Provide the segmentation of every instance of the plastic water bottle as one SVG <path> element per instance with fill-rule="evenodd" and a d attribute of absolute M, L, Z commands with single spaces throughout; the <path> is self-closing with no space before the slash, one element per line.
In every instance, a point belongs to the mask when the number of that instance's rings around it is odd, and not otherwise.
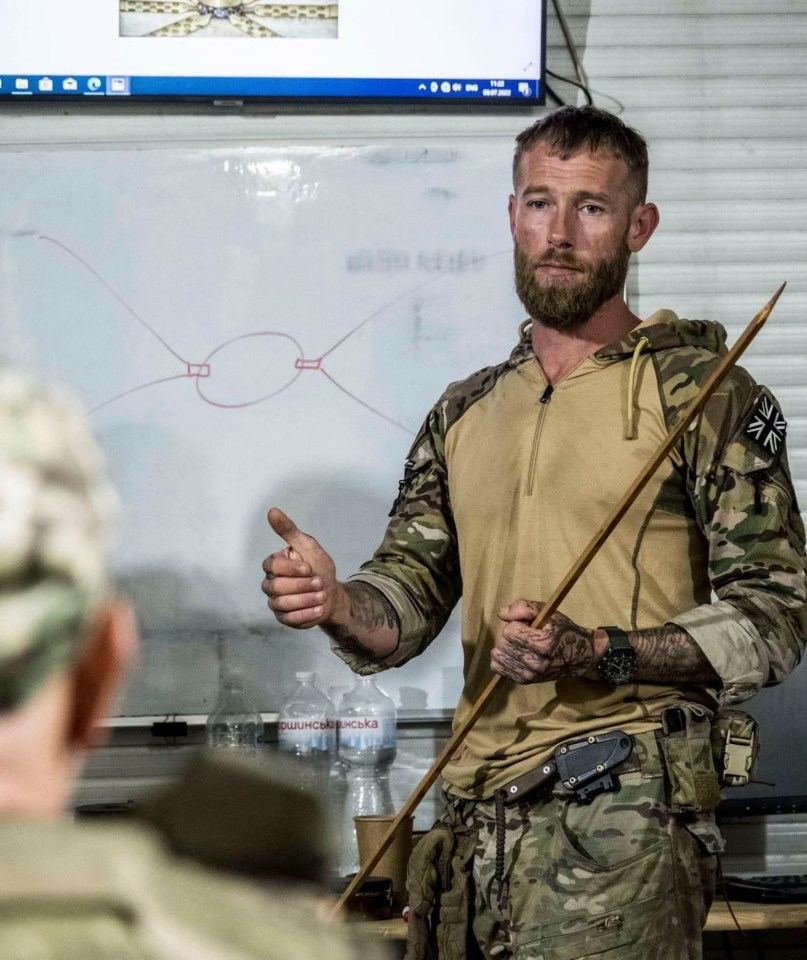
<path fill-rule="evenodd" d="M 378 687 L 374 676 L 358 678 L 353 688 L 342 698 L 337 718 L 339 756 L 354 767 L 359 766 L 388 770 L 395 758 L 397 750 L 396 708 L 391 698 Z"/>
<path fill-rule="evenodd" d="M 353 817 L 367 815 L 390 814 L 394 812 L 389 780 L 389 773 L 397 752 L 396 711 L 393 701 L 377 685 L 374 677 L 359 677 L 353 689 L 343 696 L 337 715 L 338 751 L 339 758 L 348 764 L 348 789 L 343 818 L 341 869 L 343 875 L 358 871 L 358 848 Z"/>
<path fill-rule="evenodd" d="M 279 749 L 295 758 L 298 781 L 301 789 L 313 791 L 322 796 L 327 794 L 331 762 L 334 756 L 336 740 L 336 727 L 333 702 L 315 686 L 315 673 L 307 671 L 295 672 L 297 685 L 291 696 L 282 706 L 279 712 L 278 727 Z"/>
<path fill-rule="evenodd" d="M 240 671 L 230 668 L 222 673 L 221 688 L 218 698 L 206 722 L 206 740 L 210 747 L 238 752 L 248 756 L 256 756 L 259 739 L 263 732 L 263 724 L 260 714 L 250 709 L 245 701 L 243 676 Z"/>

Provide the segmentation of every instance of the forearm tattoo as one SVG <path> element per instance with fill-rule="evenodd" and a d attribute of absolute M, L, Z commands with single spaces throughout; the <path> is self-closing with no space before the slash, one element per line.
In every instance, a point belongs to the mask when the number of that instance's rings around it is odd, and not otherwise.
<path fill-rule="evenodd" d="M 630 636 L 631 643 L 638 655 L 637 679 L 653 682 L 658 682 L 719 684 L 719 678 L 700 648 L 684 629 L 673 625 L 631 631 Z"/>
<path fill-rule="evenodd" d="M 370 585 L 357 580 L 344 584 L 349 599 L 350 619 L 349 624 L 323 623 L 322 627 L 328 636 L 347 652 L 354 655 L 373 658 L 378 656 L 376 652 L 361 642 L 356 634 L 360 632 L 371 633 L 379 629 L 397 630 L 399 626 L 398 616 L 394 608 L 385 595 Z"/>
<path fill-rule="evenodd" d="M 359 581 L 351 581 L 344 585 L 349 598 L 351 619 L 359 627 L 374 629 L 385 626 L 393 629 L 398 627 L 399 623 L 395 609 L 383 593 L 369 584 Z"/>

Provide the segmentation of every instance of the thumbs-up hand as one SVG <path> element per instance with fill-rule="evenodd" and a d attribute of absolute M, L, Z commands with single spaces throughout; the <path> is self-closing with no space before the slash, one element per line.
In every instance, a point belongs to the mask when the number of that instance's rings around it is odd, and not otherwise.
<path fill-rule="evenodd" d="M 268 604 L 281 624 L 298 629 L 310 628 L 333 618 L 338 603 L 341 599 L 342 589 L 336 578 L 335 564 L 330 556 L 313 537 L 300 531 L 291 519 L 279 509 L 273 508 L 268 511 L 268 521 L 273 530 L 287 543 L 285 549 L 270 555 L 262 562 L 265 575 L 261 588 L 268 598 Z"/>

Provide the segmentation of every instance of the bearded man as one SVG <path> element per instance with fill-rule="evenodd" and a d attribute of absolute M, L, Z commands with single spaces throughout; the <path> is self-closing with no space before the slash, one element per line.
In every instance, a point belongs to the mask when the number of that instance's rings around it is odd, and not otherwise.
<path fill-rule="evenodd" d="M 493 957 L 701 958 L 701 930 L 713 895 L 716 858 L 722 843 L 713 815 L 720 791 L 709 745 L 713 713 L 788 675 L 802 654 L 805 598 L 804 531 L 787 466 L 783 419 L 771 393 L 735 368 L 569 593 L 562 608 L 538 631 L 530 623 L 725 353 L 725 331 L 716 323 L 683 320 L 665 309 L 642 321 L 630 311 L 623 294 L 629 258 L 647 244 L 660 221 L 657 207 L 646 201 L 648 160 L 645 140 L 618 119 L 595 108 L 563 107 L 518 136 L 509 217 L 514 242 L 516 289 L 529 315 L 511 358 L 448 387 L 416 437 L 385 538 L 373 558 L 346 582 L 339 582 L 328 553 L 277 509 L 269 521 L 288 546 L 265 560 L 263 589 L 279 621 L 295 628 L 323 627 L 336 654 L 362 675 L 401 665 L 432 642 L 463 595 L 464 689 L 455 715 L 460 722 L 495 672 L 504 677 L 479 720 L 444 771 L 448 823 L 476 837 L 469 882 L 474 947 Z"/>

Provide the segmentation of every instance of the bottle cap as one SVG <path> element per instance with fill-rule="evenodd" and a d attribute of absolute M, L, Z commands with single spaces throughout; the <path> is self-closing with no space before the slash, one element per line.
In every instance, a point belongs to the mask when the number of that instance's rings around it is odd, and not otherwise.
<path fill-rule="evenodd" d="M 295 679 L 299 682 L 310 682 L 314 680 L 315 676 L 315 672 L 311 671 L 296 671 L 295 674 Z"/>

